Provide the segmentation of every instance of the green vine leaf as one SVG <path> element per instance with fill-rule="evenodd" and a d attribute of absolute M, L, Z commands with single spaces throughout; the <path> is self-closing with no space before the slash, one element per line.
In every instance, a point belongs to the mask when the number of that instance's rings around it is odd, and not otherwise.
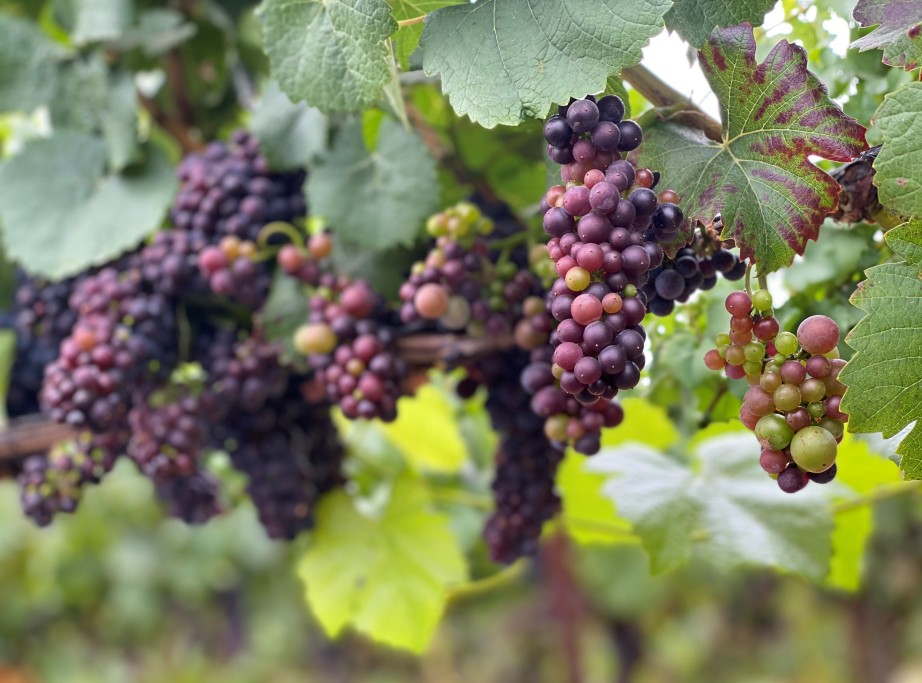
<path fill-rule="evenodd" d="M 0 222 L 3 245 L 9 257 L 20 262 L 33 273 L 54 279 L 68 276 L 112 259 L 135 245 L 160 225 L 176 188 L 176 180 L 170 164 L 163 154 L 152 147 L 145 163 L 119 174 L 106 173 L 107 146 L 101 139 L 74 132 L 63 132 L 51 138 L 35 140 L 0 167 Z"/>
<path fill-rule="evenodd" d="M 253 112 L 250 126 L 269 162 L 273 169 L 280 170 L 303 168 L 326 149 L 329 135 L 329 127 L 327 119 L 320 111 L 304 102 L 293 103 L 274 81 L 266 86 L 259 102 Z"/>
<path fill-rule="evenodd" d="M 651 127 L 640 150 L 640 162 L 663 173 L 665 184 L 679 192 L 687 223 L 672 248 L 682 246 L 691 235 L 696 221 L 709 222 L 719 212 L 724 221 L 723 238 L 735 240 L 743 257 L 752 258 L 764 273 L 789 265 L 795 254 L 802 254 L 808 240 L 816 239 L 823 219 L 837 205 L 838 183 L 808 160 L 809 155 L 847 162 L 866 148 L 864 129 L 829 99 L 825 87 L 807 68 L 806 52 L 800 47 L 781 40 L 760 65 L 756 60 L 756 47 L 751 25 L 743 25 L 715 31 L 699 54 L 699 62 L 721 105 L 724 139 L 720 144 L 710 141 L 699 131 L 664 122 Z"/>
<path fill-rule="evenodd" d="M 386 0 L 265 0 L 260 7 L 266 51 L 270 59 L 273 74 L 283 90 L 294 102 L 305 100 L 324 111 L 358 111 L 380 98 L 383 88 L 391 78 L 387 40 L 398 28 Z"/>
<path fill-rule="evenodd" d="M 871 132 L 884 143 L 874 163 L 875 172 L 874 181 L 879 190 L 879 201 L 889 209 L 908 215 L 922 215 L 922 180 L 919 173 L 918 160 L 922 151 L 922 118 L 919 114 L 922 109 L 922 83 L 914 82 L 905 84 L 894 92 L 887 95 L 873 118 L 874 127 Z"/>
<path fill-rule="evenodd" d="M 20 111 L 29 112 L 50 100 L 54 91 L 56 82 L 56 59 L 61 56 L 61 50 L 32 24 L 22 20 L 0 15 L 0 111 Z"/>
<path fill-rule="evenodd" d="M 114 170 L 122 170 L 138 156 L 139 149 L 137 127 L 136 93 L 131 75 L 125 71 L 117 70 L 109 71 L 100 52 L 96 52 L 83 61 L 75 61 L 61 70 L 56 93 L 50 107 L 53 125 L 56 130 L 67 129 L 101 136 L 106 140 L 109 165 Z"/>
<path fill-rule="evenodd" d="M 376 149 L 366 150 L 360 123 L 349 124 L 340 130 L 329 152 L 316 163 L 307 180 L 307 197 L 313 213 L 327 218 L 332 230 L 343 240 L 374 250 L 382 250 L 395 245 L 412 243 L 424 219 L 438 208 L 439 190 L 435 163 L 417 134 L 404 128 L 390 117 L 382 121 Z"/>
<path fill-rule="evenodd" d="M 922 34 L 919 29 L 922 25 L 922 0 L 859 0 L 853 12 L 854 19 L 863 27 L 878 25 L 875 30 L 853 42 L 851 47 L 864 51 L 870 49 L 883 49 L 883 63 L 909 70 L 917 69 L 922 58 Z"/>
<path fill-rule="evenodd" d="M 427 74 L 440 74 L 443 88 L 456 112 L 488 128 L 501 124 L 515 125 L 525 119 L 543 116 L 554 103 L 566 103 L 570 96 L 581 96 L 602 91 L 609 75 L 640 62 L 643 45 L 663 28 L 662 17 L 672 4 L 667 0 L 524 0 L 517 2 L 483 0 L 474 5 L 469 3 L 437 10 L 427 19 L 422 38 L 423 68 Z"/>
<path fill-rule="evenodd" d="M 464 0 L 388 0 L 391 6 L 394 18 L 398 21 L 412 20 L 429 14 L 441 8 L 456 4 Z M 410 70 L 410 58 L 418 46 L 423 30 L 423 23 L 415 23 L 400 27 L 394 37 L 395 55 L 402 70 Z"/>
<path fill-rule="evenodd" d="M 132 23 L 134 11 L 134 0 L 74 0 L 74 27 L 71 33 L 71 40 L 77 45 L 84 45 L 89 43 L 116 40 L 121 37 Z"/>
<path fill-rule="evenodd" d="M 318 506 L 312 542 L 299 564 L 299 574 L 305 585 L 307 601 L 327 634 L 336 638 L 348 625 L 382 643 L 420 653 L 427 648 L 444 610 L 447 587 L 463 582 L 468 576 L 465 559 L 445 517 L 430 510 L 430 500 L 421 482 L 404 477 L 395 483 L 387 506 L 377 518 L 361 515 L 347 494 L 339 491 L 328 494 Z"/>
<path fill-rule="evenodd" d="M 867 278 L 851 297 L 851 303 L 867 314 L 848 335 L 845 342 L 857 352 L 840 374 L 840 379 L 848 388 L 842 402 L 842 409 L 849 414 L 849 430 L 857 433 L 882 432 L 885 438 L 893 436 L 915 421 L 915 427 L 902 441 L 896 452 L 902 459 L 900 464 L 907 479 L 922 479 L 922 220 L 917 219 L 889 231 L 886 238 L 891 248 L 904 258 L 904 262 L 882 264 L 866 270 Z"/>
<path fill-rule="evenodd" d="M 606 483 L 604 491 L 614 501 L 620 515 L 631 521 L 651 559 L 652 570 L 659 572 L 678 566 L 688 560 L 696 549 L 705 557 L 721 566 L 744 564 L 775 567 L 819 581 L 827 575 L 831 551 L 832 519 L 827 505 L 819 502 L 825 494 L 819 489 L 808 489 L 794 498 L 784 494 L 765 475 L 759 466 L 759 445 L 750 433 L 737 432 L 708 439 L 697 447 L 691 467 L 646 446 L 632 445 L 603 452 L 590 461 L 588 469 L 615 476 Z"/>
<path fill-rule="evenodd" d="M 733 26 L 746 22 L 756 25 L 762 24 L 763 16 L 777 4 L 772 0 L 676 0 L 664 17 L 667 29 L 678 33 L 693 46 L 701 46 L 715 28 Z"/>

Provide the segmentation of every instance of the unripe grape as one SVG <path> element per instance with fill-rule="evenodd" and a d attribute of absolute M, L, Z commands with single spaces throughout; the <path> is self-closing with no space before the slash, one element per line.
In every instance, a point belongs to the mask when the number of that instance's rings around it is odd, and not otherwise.
<path fill-rule="evenodd" d="M 763 390 L 769 393 L 773 393 L 783 383 L 783 379 L 778 372 L 770 372 L 766 371 L 761 377 L 760 381 L 760 385 Z"/>
<path fill-rule="evenodd" d="M 752 304 L 753 308 L 759 311 L 769 311 L 772 307 L 772 295 L 766 290 L 756 290 L 752 296 Z"/>
<path fill-rule="evenodd" d="M 769 414 L 759 419 L 755 429 L 756 436 L 763 447 L 775 450 L 782 450 L 789 445 L 794 434 L 793 430 L 789 427 L 782 416 L 774 414 Z"/>
<path fill-rule="evenodd" d="M 589 272 L 580 267 L 576 266 L 569 269 L 564 277 L 568 288 L 573 291 L 581 291 L 585 289 L 589 286 L 591 278 Z"/>
<path fill-rule="evenodd" d="M 819 379 L 812 378 L 806 380 L 801 384 L 800 388 L 803 401 L 808 403 L 812 403 L 820 401 L 825 397 L 826 388 L 824 383 Z"/>
<path fill-rule="evenodd" d="M 784 412 L 795 410 L 801 404 L 801 393 L 799 388 L 793 384 L 784 383 L 772 393 L 777 410 Z"/>
<path fill-rule="evenodd" d="M 707 368 L 714 371 L 722 370 L 726 364 L 725 360 L 720 355 L 716 349 L 712 349 L 707 352 L 704 357 L 704 362 Z"/>
<path fill-rule="evenodd" d="M 834 464 L 837 450 L 837 446 L 834 435 L 820 426 L 812 426 L 801 430 L 794 436 L 791 442 L 791 452 L 793 460 L 799 467 L 808 472 L 821 472 L 826 470 Z"/>
<path fill-rule="evenodd" d="M 779 332 L 775 338 L 774 343 L 777 352 L 786 356 L 790 356 L 796 353 L 799 345 L 796 336 L 789 332 Z"/>
<path fill-rule="evenodd" d="M 414 306 L 421 317 L 432 320 L 440 318 L 447 313 L 449 305 L 449 292 L 445 286 L 435 283 L 427 283 L 418 289 L 414 297 Z"/>
<path fill-rule="evenodd" d="M 330 326 L 324 323 L 309 323 L 300 326 L 295 333 L 293 342 L 295 350 L 302 355 L 320 354 L 329 354 L 336 348 L 337 338 Z"/>

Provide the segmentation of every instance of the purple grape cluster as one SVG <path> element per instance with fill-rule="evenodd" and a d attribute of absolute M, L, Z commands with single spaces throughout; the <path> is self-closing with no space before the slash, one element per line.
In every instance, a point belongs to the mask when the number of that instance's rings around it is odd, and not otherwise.
<path fill-rule="evenodd" d="M 305 215 L 306 209 L 302 189 L 305 176 L 303 172 L 270 173 L 268 162 L 260 152 L 258 141 L 245 131 L 234 132 L 230 146 L 220 142 L 211 142 L 202 153 L 190 154 L 183 159 L 177 172 L 181 186 L 170 215 L 175 228 L 185 231 L 198 231 L 215 240 L 225 236 L 233 236 L 242 240 L 257 241 L 260 232 L 266 224 L 275 221 L 290 221 Z"/>
<path fill-rule="evenodd" d="M 283 395 L 269 399 L 263 406 L 254 411 L 236 411 L 215 428 L 215 445 L 228 451 L 235 468 L 248 476 L 247 490 L 268 536 L 277 539 L 293 539 L 301 532 L 312 528 L 315 505 L 322 495 L 342 484 L 341 468 L 345 453 L 330 415 L 329 404 L 306 401 L 302 390 L 303 380 L 292 376 Z"/>
<path fill-rule="evenodd" d="M 692 244 L 679 250 L 673 259 L 665 258 L 660 266 L 650 271 L 649 278 L 642 290 L 647 297 L 647 309 L 653 314 L 659 316 L 669 315 L 674 309 L 676 303 L 685 303 L 698 290 L 706 291 L 712 289 L 717 283 L 719 273 L 730 282 L 740 280 L 745 274 L 747 265 L 745 261 L 740 261 L 736 254 L 728 249 L 696 239 Z"/>
<path fill-rule="evenodd" d="M 496 457 L 496 470 L 492 486 L 495 508 L 485 525 L 484 536 L 495 562 L 509 564 L 524 556 L 534 555 L 537 551 L 543 525 L 559 513 L 561 503 L 555 489 L 555 475 L 564 453 L 563 444 L 550 442 L 544 433 L 544 420 L 528 408 L 529 395 L 516 379 L 528 362 L 528 353 L 515 349 L 485 358 L 468 368 L 469 380 L 459 386 L 459 393 L 469 396 L 478 384 L 487 388 L 486 406 L 493 426 L 501 437 Z"/>
<path fill-rule="evenodd" d="M 200 525 L 221 514 L 223 510 L 220 499 L 219 483 L 213 476 L 205 472 L 198 471 L 189 476 L 173 478 L 156 486 L 157 495 L 164 503 L 170 516 L 180 519 L 189 525 Z"/>

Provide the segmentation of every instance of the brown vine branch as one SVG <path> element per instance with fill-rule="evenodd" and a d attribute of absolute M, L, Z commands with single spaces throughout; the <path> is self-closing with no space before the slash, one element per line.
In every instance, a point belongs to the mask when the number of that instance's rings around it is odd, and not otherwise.
<path fill-rule="evenodd" d="M 65 426 L 39 415 L 35 415 L 15 419 L 11 421 L 8 429 L 0 433 L 0 461 L 18 459 L 28 455 L 48 450 L 58 442 L 75 436 L 74 431 L 69 427 Z"/>
<path fill-rule="evenodd" d="M 687 96 L 668 85 L 647 68 L 639 64 L 622 70 L 622 78 L 641 94 L 657 108 L 666 108 L 659 114 L 660 118 L 702 130 L 708 138 L 718 142 L 723 140 L 722 124 L 708 115 Z"/>

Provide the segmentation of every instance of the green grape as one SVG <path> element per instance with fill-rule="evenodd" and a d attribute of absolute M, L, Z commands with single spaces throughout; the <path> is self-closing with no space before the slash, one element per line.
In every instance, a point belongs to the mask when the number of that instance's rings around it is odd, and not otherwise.
<path fill-rule="evenodd" d="M 789 332 L 780 332 L 776 337 L 774 343 L 779 354 L 786 356 L 791 356 L 797 352 L 799 345 L 796 336 Z"/>
<path fill-rule="evenodd" d="M 779 372 L 766 371 L 762 376 L 760 380 L 760 385 L 763 390 L 769 393 L 773 393 L 783 382 Z"/>
<path fill-rule="evenodd" d="M 727 346 L 731 345 L 732 341 L 730 335 L 726 333 L 721 333 L 716 336 L 715 344 L 718 348 L 722 346 Z"/>
<path fill-rule="evenodd" d="M 754 341 L 745 345 L 744 348 L 745 356 L 747 361 L 761 362 L 765 355 L 765 347 L 759 342 Z"/>
<path fill-rule="evenodd" d="M 825 397 L 826 389 L 825 384 L 819 379 L 811 378 L 804 381 L 800 387 L 801 394 L 804 402 L 811 403 L 820 401 Z"/>
<path fill-rule="evenodd" d="M 807 407 L 807 411 L 813 419 L 817 419 L 821 418 L 825 416 L 825 407 L 822 401 L 810 403 Z"/>
<path fill-rule="evenodd" d="M 765 448 L 769 448 L 773 450 L 782 450 L 789 445 L 794 435 L 794 431 L 788 426 L 783 416 L 775 414 L 769 414 L 759 419 L 757 423 L 754 431 L 761 445 Z"/>
<path fill-rule="evenodd" d="M 726 361 L 731 365 L 740 366 L 745 362 L 745 353 L 743 347 L 736 345 L 732 345 L 727 348 L 725 356 Z"/>
<path fill-rule="evenodd" d="M 795 385 L 785 383 L 776 389 L 773 394 L 776 409 L 783 412 L 788 412 L 794 410 L 799 407 L 802 399 L 800 389 Z"/>
<path fill-rule="evenodd" d="M 743 364 L 744 372 L 748 375 L 760 375 L 762 370 L 762 363 L 759 361 L 752 361 L 746 360 Z"/>
<path fill-rule="evenodd" d="M 828 431 L 818 426 L 812 426 L 801 430 L 791 439 L 791 454 L 794 461 L 800 468 L 808 472 L 818 473 L 827 470 L 834 464 L 837 450 L 836 438 Z"/>
<path fill-rule="evenodd" d="M 755 309 L 759 311 L 766 311 L 772 309 L 772 295 L 766 290 L 758 290 L 752 294 L 752 304 Z"/>
<path fill-rule="evenodd" d="M 623 288 L 622 293 L 622 297 L 636 297 L 637 293 L 637 287 L 633 284 L 628 284 Z"/>

